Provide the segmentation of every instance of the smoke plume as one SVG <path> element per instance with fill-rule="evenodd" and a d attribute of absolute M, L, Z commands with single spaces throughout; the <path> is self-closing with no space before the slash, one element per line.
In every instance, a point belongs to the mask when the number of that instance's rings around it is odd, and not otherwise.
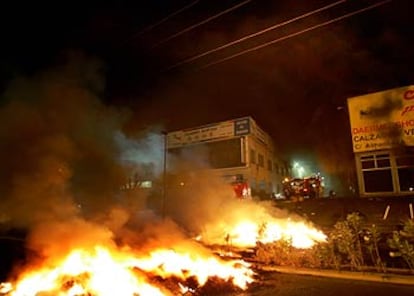
<path fill-rule="evenodd" d="M 146 204 L 147 192 L 137 190 L 123 191 L 119 189 L 135 174 L 142 175 L 146 173 L 158 179 L 162 151 L 161 138 L 152 131 L 144 130 L 128 136 L 123 131 L 123 127 L 129 119 L 130 111 L 105 105 L 99 97 L 104 89 L 103 65 L 99 61 L 81 54 L 69 54 L 61 64 L 31 77 L 21 77 L 12 82 L 3 95 L 4 102 L 0 110 L 2 121 L 0 128 L 0 160 L 2 164 L 0 188 L 0 214 L 2 228 L 11 229 L 23 229 L 28 233 L 27 246 L 43 255 L 56 256 L 78 246 L 86 246 L 90 243 L 115 243 L 117 235 L 127 232 L 127 224 L 140 218 L 138 212 L 145 210 Z"/>

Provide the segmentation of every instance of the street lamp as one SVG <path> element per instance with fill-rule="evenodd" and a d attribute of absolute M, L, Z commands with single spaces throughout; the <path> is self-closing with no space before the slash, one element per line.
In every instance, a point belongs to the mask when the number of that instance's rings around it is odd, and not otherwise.
<path fill-rule="evenodd" d="M 166 212 L 166 194 L 167 184 L 166 180 L 167 176 L 167 154 L 168 144 L 167 137 L 168 133 L 166 131 L 162 131 L 164 143 L 163 154 L 163 171 L 162 190 L 162 207 L 161 209 L 162 217 L 165 218 Z"/>
<path fill-rule="evenodd" d="M 299 178 L 302 178 L 303 177 L 304 169 L 302 166 L 299 166 L 297 169 Z"/>
<path fill-rule="evenodd" d="M 294 162 L 293 167 L 297 172 L 297 176 L 300 178 L 302 178 L 304 174 L 304 170 L 305 171 L 304 167 L 299 164 L 298 162 Z"/>

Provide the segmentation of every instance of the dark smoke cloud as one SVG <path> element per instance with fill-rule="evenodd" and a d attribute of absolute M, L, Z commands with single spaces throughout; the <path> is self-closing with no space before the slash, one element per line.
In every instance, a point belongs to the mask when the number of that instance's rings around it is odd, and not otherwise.
<path fill-rule="evenodd" d="M 70 54 L 62 63 L 55 67 L 31 77 L 22 77 L 13 82 L 3 95 L 5 103 L 0 110 L 2 121 L 0 128 L 0 160 L 2 164 L 0 188 L 0 228 L 21 228 L 27 231 L 26 246 L 42 257 L 51 258 L 61 257 L 77 247 L 88 248 L 100 244 L 111 247 L 119 244 L 148 245 L 166 245 L 183 240 L 185 236 L 179 226 L 172 219 L 161 220 L 157 215 L 159 208 L 152 212 L 148 207 L 149 190 L 121 190 L 122 186 L 133 176 L 150 178 L 159 187 L 164 144 L 161 125 L 143 128 L 139 130 L 124 132 L 130 118 L 130 111 L 104 105 L 98 95 L 103 92 L 102 66 L 99 61 L 81 54 Z M 152 192 L 152 198 L 159 199 L 157 187 Z M 183 207 L 184 212 L 189 207 Z"/>
<path fill-rule="evenodd" d="M 380 102 L 366 110 L 360 110 L 361 116 L 365 116 L 374 120 L 380 120 L 389 119 L 393 111 L 398 110 L 402 108 L 402 101 L 400 100 L 396 100 L 386 95 L 386 96 L 382 98 Z"/>
<path fill-rule="evenodd" d="M 159 154 L 154 147 L 159 147 L 159 141 L 145 131 L 135 135 L 134 139 L 127 137 L 122 130 L 130 115 L 127 110 L 107 106 L 102 103 L 99 96 L 104 90 L 103 66 L 98 60 L 79 53 L 71 53 L 62 56 L 57 66 L 30 77 L 21 77 L 12 82 L 3 95 L 4 103 L 0 110 L 2 121 L 0 128 L 0 160 L 2 164 L 0 188 L 2 220 L 14 227 L 30 228 L 36 224 L 62 223 L 83 217 L 100 219 L 106 215 L 106 221 L 114 220 L 109 211 L 115 206 L 132 205 L 124 199 L 135 199 L 134 193 L 121 194 L 119 188 L 127 181 L 134 169 L 139 171 L 142 166 L 157 166 L 158 171 Z M 146 204 L 138 202 L 130 211 L 140 210 Z M 118 215 L 122 225 L 128 220 Z"/>
<path fill-rule="evenodd" d="M 124 165 L 129 167 L 133 170 L 139 168 L 144 176 L 153 177 L 159 177 L 163 170 L 164 152 L 164 137 L 161 126 L 154 126 L 150 128 L 152 129 L 144 128 L 136 132 L 135 137 L 133 138 L 128 137 L 124 132 L 119 132 L 115 134 L 115 140 L 121 149 L 120 162 Z"/>

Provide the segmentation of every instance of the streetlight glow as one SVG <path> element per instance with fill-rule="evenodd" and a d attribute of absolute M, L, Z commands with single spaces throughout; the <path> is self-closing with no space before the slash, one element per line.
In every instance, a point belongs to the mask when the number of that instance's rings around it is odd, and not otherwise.
<path fill-rule="evenodd" d="M 296 176 L 299 178 L 302 178 L 305 174 L 305 169 L 302 165 L 301 166 L 299 162 L 295 161 L 293 164 L 293 168 L 296 172 Z"/>

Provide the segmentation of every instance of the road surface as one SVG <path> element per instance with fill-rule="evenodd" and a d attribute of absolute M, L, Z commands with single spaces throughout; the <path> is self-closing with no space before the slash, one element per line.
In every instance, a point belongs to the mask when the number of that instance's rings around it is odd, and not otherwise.
<path fill-rule="evenodd" d="M 269 272 L 261 273 L 260 281 L 252 286 L 248 291 L 241 293 L 233 294 L 239 296 L 371 296 L 403 296 L 414 295 L 414 285 L 400 285 L 365 281 L 338 279 L 322 277 L 297 275 Z"/>

